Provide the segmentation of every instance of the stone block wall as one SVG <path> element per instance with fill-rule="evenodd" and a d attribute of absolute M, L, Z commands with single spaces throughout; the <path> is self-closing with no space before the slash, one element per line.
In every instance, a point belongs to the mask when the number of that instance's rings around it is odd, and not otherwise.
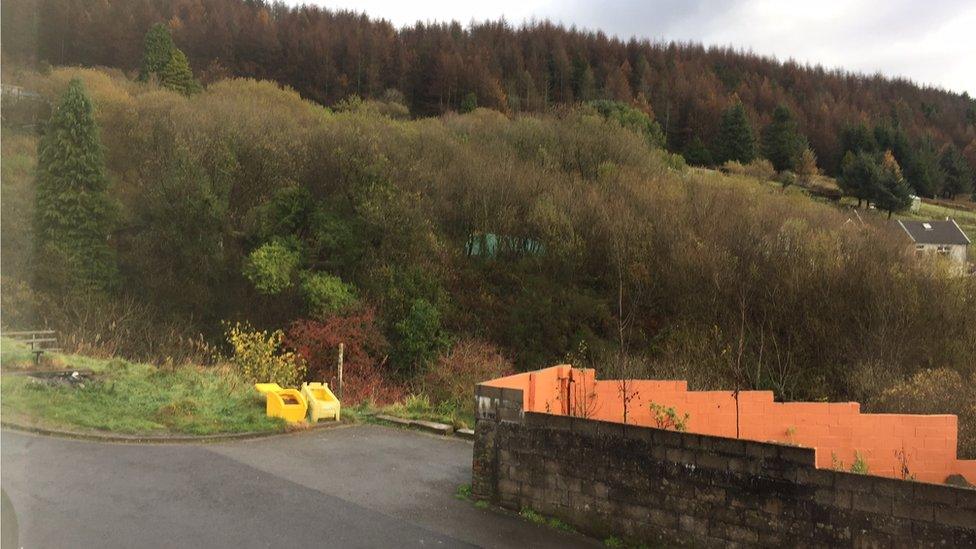
<path fill-rule="evenodd" d="M 604 539 L 610 535 L 671 546 L 785 546 L 918 547 L 923 546 L 976 547 L 976 490 L 963 488 L 817 469 L 814 449 L 643 427 L 521 410 L 524 395 L 499 391 L 485 408 L 497 407 L 492 417 L 480 414 L 476 429 L 472 489 L 475 496 L 514 510 L 529 508 L 563 520 L 585 533 Z"/>

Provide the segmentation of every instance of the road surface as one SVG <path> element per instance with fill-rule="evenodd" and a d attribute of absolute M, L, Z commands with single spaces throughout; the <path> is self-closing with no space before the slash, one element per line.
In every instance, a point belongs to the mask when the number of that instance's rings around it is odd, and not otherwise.
<path fill-rule="evenodd" d="M 470 482 L 471 442 L 372 425 L 357 425 L 261 439 L 213 444 L 127 444 L 90 442 L 2 431 L 0 482 L 13 503 L 22 547 L 334 547 L 547 547 L 600 546 L 595 540 L 546 528 L 496 510 L 476 508 L 472 503 L 454 498 L 457 486 Z"/>

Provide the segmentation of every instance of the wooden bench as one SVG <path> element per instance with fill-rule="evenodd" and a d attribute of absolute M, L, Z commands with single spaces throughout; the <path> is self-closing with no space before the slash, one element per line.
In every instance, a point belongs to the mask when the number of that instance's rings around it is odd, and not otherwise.
<path fill-rule="evenodd" d="M 35 364 L 39 363 L 41 355 L 46 352 L 59 352 L 62 350 L 56 346 L 57 342 L 56 331 L 52 330 L 36 330 L 32 331 L 24 331 L 4 332 L 2 335 L 29 345 L 30 351 L 34 356 L 34 360 Z"/>

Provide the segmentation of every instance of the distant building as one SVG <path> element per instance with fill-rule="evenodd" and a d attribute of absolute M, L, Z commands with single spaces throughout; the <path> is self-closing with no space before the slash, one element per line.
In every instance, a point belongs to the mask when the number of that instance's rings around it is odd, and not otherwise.
<path fill-rule="evenodd" d="M 953 219 L 948 218 L 944 220 L 919 221 L 909 220 L 899 220 L 898 223 L 915 245 L 916 256 L 931 253 L 944 256 L 962 266 L 966 265 L 968 247 L 972 242 Z"/>

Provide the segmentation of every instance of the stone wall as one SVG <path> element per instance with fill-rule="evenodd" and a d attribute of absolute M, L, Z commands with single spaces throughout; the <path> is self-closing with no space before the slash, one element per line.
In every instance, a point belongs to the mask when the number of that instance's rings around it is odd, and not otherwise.
<path fill-rule="evenodd" d="M 848 473 L 816 468 L 813 449 L 597 421 L 521 410 L 521 395 L 492 388 L 484 395 L 476 429 L 472 489 L 475 496 L 514 510 L 529 508 L 563 520 L 583 532 L 602 539 L 611 536 L 669 545 L 724 546 L 735 543 L 751 546 L 854 546 L 861 547 L 976 546 L 976 490 Z"/>

